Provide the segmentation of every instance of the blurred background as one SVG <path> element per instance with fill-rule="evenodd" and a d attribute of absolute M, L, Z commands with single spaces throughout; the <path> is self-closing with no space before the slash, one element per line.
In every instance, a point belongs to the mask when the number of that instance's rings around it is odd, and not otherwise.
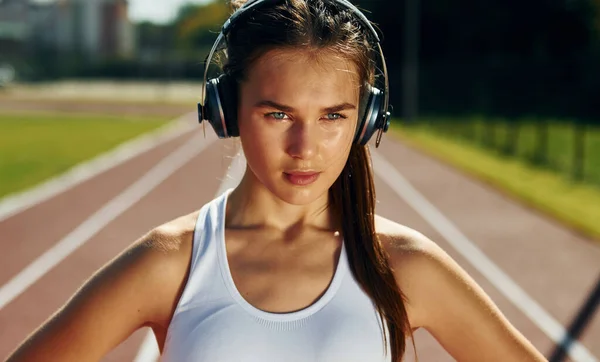
<path fill-rule="evenodd" d="M 512 118 L 527 115 L 542 117 L 573 117 L 592 121 L 599 116 L 597 88 L 600 71 L 597 66 L 599 59 L 600 3 L 596 0 L 552 0 L 472 2 L 414 1 L 356 0 L 356 4 L 368 12 L 371 20 L 378 24 L 385 37 L 383 46 L 390 65 L 393 104 L 398 112 L 402 104 L 403 64 L 416 62 L 418 66 L 419 112 L 445 114 L 479 113 Z M 197 81 L 202 73 L 202 62 L 228 12 L 228 6 L 224 1 L 197 0 L 193 2 L 178 0 L 149 1 L 145 0 L 1 0 L 0 5 L 0 60 L 3 64 L 2 79 L 13 78 L 19 82 L 38 82 L 69 78 L 90 79 Z"/>
<path fill-rule="evenodd" d="M 390 98 L 394 120 L 387 136 L 471 176 L 545 216 L 580 239 L 591 244 L 597 253 L 600 235 L 600 0 L 489 0 L 485 1 L 399 0 L 353 0 L 381 30 L 390 79 Z M 229 12 L 229 4 L 222 0 L 0 0 L 0 201 L 6 200 L 72 168 L 133 138 L 171 124 L 174 118 L 194 112 L 200 97 L 205 58 Z M 574 337 L 581 333 L 597 310 L 600 297 L 600 282 L 593 274 L 580 291 L 566 322 L 577 321 Z M 600 335 L 600 322 L 596 322 L 594 335 Z"/>
<path fill-rule="evenodd" d="M 600 95 L 600 0 L 555 0 L 459 2 L 404 0 L 355 0 L 355 4 L 364 10 L 384 34 L 383 45 L 389 68 L 395 133 L 400 137 L 410 135 L 410 141 L 426 146 L 429 151 L 453 158 L 449 162 L 465 164 L 465 159 L 442 147 L 439 138 L 467 146 L 469 150 L 519 162 L 526 167 L 550 171 L 563 181 L 597 189 L 600 184 Z M 228 3 L 221 0 L 129 0 L 0 0 L 0 96 L 16 98 L 99 98 L 176 104 L 192 109 L 199 98 L 204 59 L 229 11 Z M 473 161 L 462 167 L 496 183 L 499 170 L 473 169 Z M 599 235 L 588 225 L 580 226 L 579 217 L 567 217 L 570 223 L 578 225 L 588 233 Z M 546 196 L 532 196 L 525 190 L 524 198 L 535 204 Z M 587 215 L 599 216 L 597 208 L 580 205 Z M 551 213 L 560 215 L 563 205 L 544 207 Z M 518 186 L 510 184 L 507 188 L 521 194 Z M 4 102 L 4 108 L 23 108 Z"/>

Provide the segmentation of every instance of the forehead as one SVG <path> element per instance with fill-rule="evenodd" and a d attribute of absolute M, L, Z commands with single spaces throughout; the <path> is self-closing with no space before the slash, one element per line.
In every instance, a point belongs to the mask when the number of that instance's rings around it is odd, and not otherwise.
<path fill-rule="evenodd" d="M 278 49 L 267 52 L 258 58 L 249 69 L 246 80 L 247 85 L 263 97 L 279 98 L 290 95 L 311 94 L 313 98 L 328 99 L 334 98 L 338 100 L 342 98 L 346 101 L 353 101 L 355 97 L 358 97 L 360 81 L 357 67 L 354 62 L 330 50 Z"/>

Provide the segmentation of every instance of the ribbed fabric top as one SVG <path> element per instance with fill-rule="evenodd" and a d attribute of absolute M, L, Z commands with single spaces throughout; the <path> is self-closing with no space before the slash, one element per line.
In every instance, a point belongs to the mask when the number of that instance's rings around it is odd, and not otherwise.
<path fill-rule="evenodd" d="M 164 351 L 160 361 L 167 362 L 201 362 L 210 361 L 239 362 L 304 362 L 308 361 L 339 362 L 385 362 L 390 361 L 389 346 L 387 356 L 384 356 L 384 347 L 379 316 L 370 298 L 363 292 L 349 269 L 345 246 L 343 245 L 333 278 L 325 293 L 314 303 L 301 310 L 288 313 L 272 313 L 258 309 L 246 301 L 235 286 L 229 267 L 225 244 L 225 214 L 227 198 L 233 189 L 229 189 L 201 208 L 194 235 L 189 276 L 167 332 Z"/>

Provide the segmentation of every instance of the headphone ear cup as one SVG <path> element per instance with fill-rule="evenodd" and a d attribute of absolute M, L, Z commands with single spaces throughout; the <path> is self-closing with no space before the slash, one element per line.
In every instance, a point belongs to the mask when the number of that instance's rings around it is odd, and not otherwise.
<path fill-rule="evenodd" d="M 368 88 L 361 100 L 359 106 L 360 112 L 360 116 L 354 139 L 354 143 L 361 145 L 366 145 L 378 128 L 383 116 L 384 95 L 379 89 L 366 84 Z"/>
<path fill-rule="evenodd" d="M 218 88 L 224 116 L 224 123 L 226 127 L 228 137 L 239 137 L 238 121 L 237 117 L 238 111 L 238 88 L 237 83 L 229 76 L 223 73 L 219 78 L 219 86 Z"/>
<path fill-rule="evenodd" d="M 220 138 L 226 138 L 225 120 L 223 111 L 223 107 L 221 102 L 218 88 L 219 84 L 219 78 L 214 78 L 207 81 L 205 92 L 205 99 L 203 107 L 199 107 L 200 120 L 204 119 L 209 122 L 216 134 Z"/>
<path fill-rule="evenodd" d="M 217 78 L 214 78 L 207 81 L 206 88 L 205 104 L 201 113 L 201 119 L 204 118 L 209 122 L 219 138 L 225 138 L 238 136 L 237 117 L 237 88 L 232 89 L 232 83 L 226 75 L 222 75 Z"/>

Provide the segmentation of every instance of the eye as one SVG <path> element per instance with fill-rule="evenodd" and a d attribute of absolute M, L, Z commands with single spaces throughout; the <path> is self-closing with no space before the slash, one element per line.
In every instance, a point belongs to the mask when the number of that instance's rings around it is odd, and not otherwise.
<path fill-rule="evenodd" d="M 337 113 L 330 113 L 328 114 L 327 115 L 327 120 L 333 121 L 341 119 L 345 119 L 346 117 L 344 115 Z"/>
<path fill-rule="evenodd" d="M 287 116 L 286 113 L 282 112 L 273 112 L 265 114 L 266 117 L 268 117 L 272 118 L 276 120 L 282 120 L 286 119 Z"/>

